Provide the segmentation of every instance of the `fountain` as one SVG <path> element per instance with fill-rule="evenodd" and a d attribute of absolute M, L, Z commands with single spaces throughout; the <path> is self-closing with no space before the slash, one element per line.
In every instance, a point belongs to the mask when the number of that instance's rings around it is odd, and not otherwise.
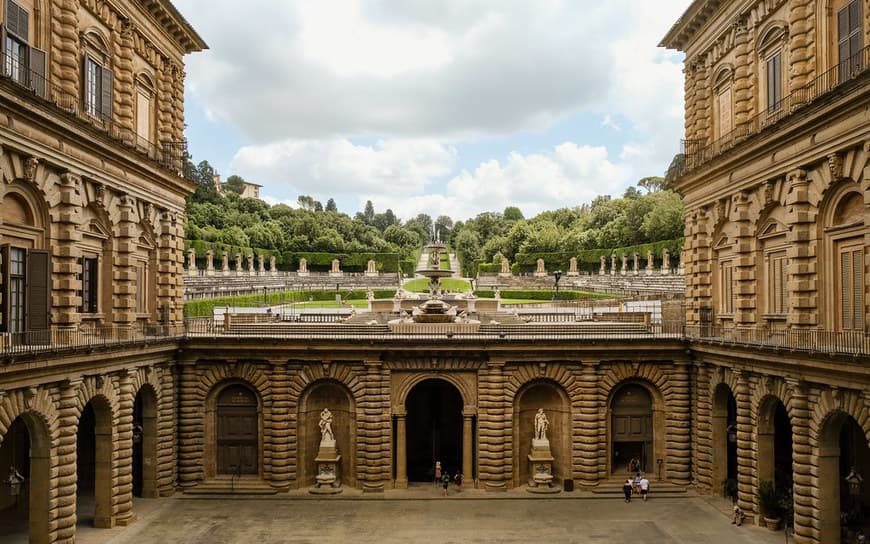
<path fill-rule="evenodd" d="M 388 322 L 393 327 L 412 324 L 439 324 L 443 326 L 456 326 L 466 328 L 470 326 L 475 327 L 479 325 L 479 321 L 468 319 L 466 310 L 457 314 L 457 307 L 448 303 L 447 300 L 455 300 L 455 297 L 446 295 L 442 292 L 440 279 L 454 275 L 452 270 L 440 268 L 441 255 L 446 249 L 446 244 L 439 240 L 437 238 L 425 246 L 429 254 L 427 266 L 416 270 L 416 274 L 429 279 L 429 298 L 424 302 L 414 307 L 409 314 L 403 311 L 399 318 Z"/>

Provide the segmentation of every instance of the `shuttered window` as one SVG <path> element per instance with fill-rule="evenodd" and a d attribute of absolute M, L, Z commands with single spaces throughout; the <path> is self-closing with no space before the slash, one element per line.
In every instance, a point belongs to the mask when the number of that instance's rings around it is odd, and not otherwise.
<path fill-rule="evenodd" d="M 13 36 L 26 44 L 29 40 L 29 14 L 25 9 L 12 0 L 6 0 L 5 7 L 5 20 L 4 24 L 7 33 Z"/>
<path fill-rule="evenodd" d="M 96 257 L 87 257 L 82 259 L 82 300 L 81 313 L 96 313 L 98 309 L 98 260 Z"/>
<path fill-rule="evenodd" d="M 48 251 L 32 249 L 28 253 L 26 290 L 27 288 L 27 328 L 28 332 L 41 331 L 48 331 L 50 327 L 50 257 Z"/>
<path fill-rule="evenodd" d="M 4 52 L 3 59 L 4 75 L 25 86 L 29 83 L 29 66 L 30 54 L 28 45 L 29 25 L 29 16 L 28 12 L 12 0 L 5 0 L 5 18 L 4 25 L 5 35 L 3 43 Z"/>
<path fill-rule="evenodd" d="M 863 266 L 864 257 L 862 248 L 853 246 L 840 249 L 839 260 L 839 309 L 840 325 L 842 330 L 864 330 L 864 289 Z"/>
<path fill-rule="evenodd" d="M 861 52 L 863 47 L 862 28 L 862 10 L 860 0 L 854 0 L 846 6 L 840 9 L 837 14 L 838 44 L 838 57 L 840 82 L 848 79 L 860 71 L 863 63 Z"/>
<path fill-rule="evenodd" d="M 777 253 L 770 256 L 770 266 L 769 273 L 770 277 L 768 295 L 769 299 L 768 310 L 770 314 L 785 314 L 788 312 L 787 281 L 787 260 L 784 253 Z"/>
<path fill-rule="evenodd" d="M 721 274 L 720 297 L 720 313 L 731 315 L 734 311 L 736 294 L 734 288 L 733 266 L 731 262 L 725 262 L 720 265 Z"/>
<path fill-rule="evenodd" d="M 85 111 L 92 116 L 108 121 L 112 120 L 112 104 L 113 82 L 112 72 L 88 55 L 85 59 L 84 74 L 84 103 Z"/>
<path fill-rule="evenodd" d="M 766 64 L 767 78 L 767 110 L 769 114 L 777 111 L 781 108 L 782 94 L 782 53 L 779 51 L 768 59 Z"/>
<path fill-rule="evenodd" d="M 717 94 L 717 107 L 718 111 L 717 136 L 722 137 L 726 136 L 732 131 L 732 96 L 731 87 L 727 86 Z"/>

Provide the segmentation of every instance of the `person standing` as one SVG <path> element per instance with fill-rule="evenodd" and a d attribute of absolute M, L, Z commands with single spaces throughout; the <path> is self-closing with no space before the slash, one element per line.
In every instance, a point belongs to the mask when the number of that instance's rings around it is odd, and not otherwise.
<path fill-rule="evenodd" d="M 630 477 L 623 483 L 623 490 L 626 504 L 631 502 L 632 486 L 632 481 Z"/>
<path fill-rule="evenodd" d="M 444 471 L 441 478 L 441 481 L 443 489 L 443 493 L 445 497 L 448 496 L 448 489 L 450 481 L 450 475 L 445 471 Z"/>
<path fill-rule="evenodd" d="M 647 500 L 649 489 L 650 483 L 644 474 L 640 480 L 639 484 L 640 488 L 640 491 L 643 501 Z"/>
<path fill-rule="evenodd" d="M 440 461 L 436 461 L 435 463 L 434 474 L 434 481 L 436 485 L 437 486 L 441 479 L 442 475 L 442 469 Z"/>

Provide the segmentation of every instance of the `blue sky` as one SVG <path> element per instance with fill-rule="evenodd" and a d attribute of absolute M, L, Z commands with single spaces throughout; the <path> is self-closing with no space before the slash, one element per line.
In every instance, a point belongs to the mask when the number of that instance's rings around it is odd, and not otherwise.
<path fill-rule="evenodd" d="M 186 122 L 189 145 L 195 161 L 208 160 L 224 178 L 234 173 L 263 186 L 260 193 L 268 201 L 294 203 L 301 193 L 322 200 L 334 197 L 341 211 L 353 214 L 370 198 L 379 212 L 389 208 L 404 219 L 423 213 L 465 219 L 483 211 L 500 211 L 507 205 L 517 206 L 529 217 L 545 209 L 579 205 L 601 194 L 618 195 L 643 176 L 661 175 L 677 150 L 682 131 L 682 55 L 655 47 L 689 1 L 481 0 L 248 0 L 246 8 L 259 16 L 240 21 L 229 0 L 174 0 L 176 5 L 211 47 L 187 58 Z"/>

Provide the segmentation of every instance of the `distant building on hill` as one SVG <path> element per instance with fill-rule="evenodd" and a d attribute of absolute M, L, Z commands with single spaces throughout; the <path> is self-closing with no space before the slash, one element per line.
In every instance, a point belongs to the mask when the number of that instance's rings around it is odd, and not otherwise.
<path fill-rule="evenodd" d="M 239 194 L 244 198 L 249 198 L 260 199 L 259 190 L 263 185 L 242 181 L 242 189 Z M 214 184 L 220 194 L 225 194 L 229 191 L 238 192 L 231 188 L 231 182 L 225 181 L 221 182 L 219 173 L 214 175 Z"/>

